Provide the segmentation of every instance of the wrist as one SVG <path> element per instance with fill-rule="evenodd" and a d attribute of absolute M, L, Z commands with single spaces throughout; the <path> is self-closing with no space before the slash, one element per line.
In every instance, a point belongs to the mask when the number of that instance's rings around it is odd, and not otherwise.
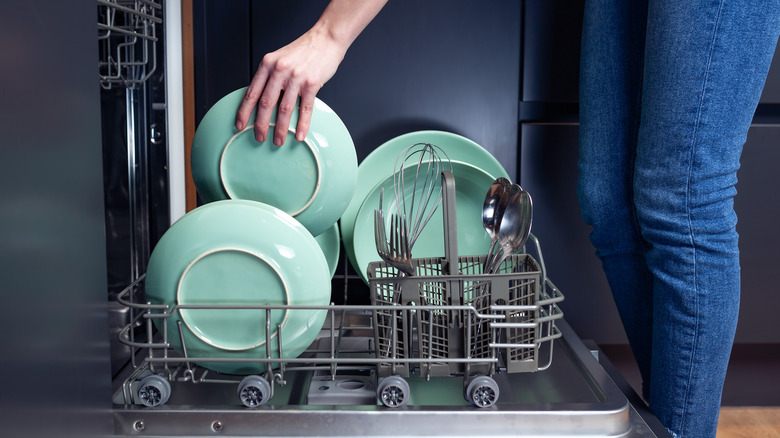
<path fill-rule="evenodd" d="M 314 25 L 310 31 L 312 37 L 338 49 L 343 53 L 345 53 L 355 38 L 348 30 L 336 23 L 329 22 L 328 20 L 320 20 Z"/>

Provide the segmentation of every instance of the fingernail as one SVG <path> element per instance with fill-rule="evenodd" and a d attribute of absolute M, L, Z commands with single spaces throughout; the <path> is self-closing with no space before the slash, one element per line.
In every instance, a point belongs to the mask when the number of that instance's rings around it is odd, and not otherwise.
<path fill-rule="evenodd" d="M 296 133 L 296 139 L 299 141 L 304 141 L 305 139 L 305 138 L 302 133 L 298 133 L 297 135 Z"/>
<path fill-rule="evenodd" d="M 238 122 L 237 120 L 235 125 L 237 130 L 241 130 L 243 126 L 242 125 L 239 121 Z"/>
<path fill-rule="evenodd" d="M 260 134 L 257 134 L 256 136 L 256 140 L 261 143 L 265 141 L 265 137 Z"/>
<path fill-rule="evenodd" d="M 278 146 L 282 146 L 283 142 L 283 139 L 280 137 L 275 137 L 274 142 L 275 145 Z"/>

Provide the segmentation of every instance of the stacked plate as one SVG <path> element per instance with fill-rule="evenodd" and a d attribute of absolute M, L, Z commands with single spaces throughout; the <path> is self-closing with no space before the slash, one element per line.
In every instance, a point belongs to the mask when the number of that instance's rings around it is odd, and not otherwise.
<path fill-rule="evenodd" d="M 323 310 L 271 310 L 270 315 L 271 334 L 266 334 L 266 310 L 246 307 L 270 304 L 309 305 L 326 305 L 330 299 L 330 278 L 328 262 L 314 238 L 301 224 L 285 212 L 263 203 L 241 200 L 225 200 L 206 204 L 186 214 L 167 230 L 154 249 L 147 269 L 146 296 L 151 303 L 169 305 L 164 318 L 154 318 L 158 331 L 167 330 L 167 339 L 177 351 L 182 352 L 182 339 L 191 358 L 265 358 L 266 344 L 270 338 L 272 357 L 279 357 L 278 340 L 281 335 L 285 357 L 295 357 L 311 344 L 327 316 Z M 204 362 L 203 367 L 232 374 L 247 374 L 264 371 L 265 367 L 256 364 L 236 362 Z M 237 308 L 218 308 L 231 305 Z"/>
<path fill-rule="evenodd" d="M 291 127 L 283 145 L 278 147 L 273 144 L 271 135 L 262 143 L 256 142 L 253 131 L 254 113 L 245 130 L 238 131 L 235 127 L 235 115 L 245 93 L 245 88 L 234 91 L 220 100 L 207 112 L 197 129 L 191 151 L 192 175 L 199 195 L 204 202 L 228 199 L 248 199 L 272 205 L 295 217 L 313 236 L 318 236 L 334 225 L 350 203 L 357 179 L 357 158 L 353 142 L 346 127 L 333 110 L 316 98 L 308 135 L 304 141 L 298 142 Z M 290 127 L 297 126 L 297 109 L 290 120 Z M 276 117 L 275 110 L 271 118 L 272 128 Z"/>
<path fill-rule="evenodd" d="M 475 255 L 484 254 L 489 246 L 490 240 L 481 223 L 481 210 L 487 188 L 498 177 L 508 177 L 506 170 L 489 152 L 473 141 L 453 133 L 438 131 L 418 131 L 399 136 L 383 144 L 366 157 L 358 167 L 356 188 L 353 197 L 339 221 L 345 252 L 353 266 L 366 283 L 368 263 L 381 260 L 375 246 L 373 223 L 373 211 L 378 208 L 380 191 L 384 188 L 384 212 L 396 212 L 393 193 L 393 176 L 396 159 L 407 147 L 419 143 L 432 143 L 442 148 L 452 162 L 456 186 L 457 227 L 458 247 L 460 255 Z M 412 257 L 440 257 L 444 255 L 443 218 L 439 209 L 424 229 L 412 251 Z M 390 215 L 385 214 L 387 221 Z"/>
<path fill-rule="evenodd" d="M 270 141 L 257 142 L 253 134 L 254 113 L 245 130 L 235 130 L 234 119 L 246 89 L 240 89 L 224 97 L 207 112 L 197 129 L 191 152 L 192 173 L 200 199 L 207 203 L 186 214 L 168 229 L 153 251 L 147 271 L 146 294 L 150 302 L 169 306 L 164 312 L 153 320 L 174 348 L 190 357 L 207 358 L 201 365 L 224 373 L 247 374 L 265 371 L 265 365 L 240 360 L 223 362 L 212 359 L 241 359 L 265 357 L 269 341 L 272 357 L 280 357 L 280 343 L 284 357 L 296 357 L 311 344 L 324 323 L 326 311 L 321 309 L 274 309 L 269 312 L 256 306 L 271 305 L 326 306 L 330 300 L 330 281 L 335 271 L 340 251 L 340 231 L 336 223 L 351 201 L 357 177 L 357 160 L 353 142 L 343 122 L 324 102 L 316 99 L 309 132 L 304 141 L 297 141 L 292 130 L 280 148 Z M 297 109 L 289 125 L 297 126 Z"/>

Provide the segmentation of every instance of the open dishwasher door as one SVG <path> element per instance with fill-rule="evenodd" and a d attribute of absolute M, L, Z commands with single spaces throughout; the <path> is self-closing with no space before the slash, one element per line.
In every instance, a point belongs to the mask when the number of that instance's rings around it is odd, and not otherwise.
<path fill-rule="evenodd" d="M 558 323 L 562 336 L 554 341 L 555 358 L 546 370 L 529 373 L 497 373 L 495 377 L 501 394 L 500 401 L 488 408 L 476 408 L 463 399 L 463 382 L 457 378 L 411 376 L 407 379 L 411 395 L 404 407 L 390 408 L 380 405 L 374 394 L 372 371 L 350 366 L 332 376 L 324 376 L 316 371 L 288 372 L 283 386 L 278 386 L 268 404 L 255 408 L 247 408 L 238 400 L 230 376 L 220 383 L 198 383 L 199 370 L 194 372 L 193 378 L 173 382 L 168 403 L 152 408 L 123 401 L 121 391 L 116 394 L 114 410 L 116 434 L 120 436 L 211 436 L 216 432 L 237 436 L 445 436 L 452 437 L 543 436 L 576 437 L 580 436 L 645 437 L 669 436 L 634 394 L 633 404 L 597 359 L 564 321 Z M 361 345 L 371 342 L 366 326 L 366 314 L 349 314 L 339 318 L 345 336 L 339 341 L 341 350 L 348 353 L 361 351 Z M 321 353 L 329 350 L 329 339 L 323 337 L 316 350 Z"/>

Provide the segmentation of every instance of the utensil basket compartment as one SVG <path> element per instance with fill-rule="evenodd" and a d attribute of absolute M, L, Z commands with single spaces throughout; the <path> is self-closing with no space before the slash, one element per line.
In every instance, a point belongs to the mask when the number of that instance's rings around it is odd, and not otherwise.
<path fill-rule="evenodd" d="M 384 307 L 374 312 L 375 342 L 377 346 L 378 371 L 382 375 L 409 375 L 411 363 L 398 363 L 399 359 L 417 357 L 429 360 L 420 365 L 421 374 L 434 376 L 484 374 L 493 375 L 496 365 L 494 358 L 498 357 L 508 373 L 538 371 L 539 367 L 539 347 L 557 337 L 554 321 L 563 316 L 557 304 L 562 298 L 558 290 L 544 276 L 540 263 L 527 253 L 511 255 L 495 274 L 482 274 L 486 256 L 463 256 L 458 258 L 458 275 L 447 275 L 446 258 L 422 258 L 413 260 L 415 275 L 410 277 L 400 276 L 395 268 L 383 262 L 370 263 L 368 268 L 372 305 Z M 486 359 L 484 363 L 451 361 L 450 358 Z M 421 311 L 399 311 L 392 306 L 418 306 Z M 382 363 L 382 359 L 393 359 L 393 363 Z"/>

